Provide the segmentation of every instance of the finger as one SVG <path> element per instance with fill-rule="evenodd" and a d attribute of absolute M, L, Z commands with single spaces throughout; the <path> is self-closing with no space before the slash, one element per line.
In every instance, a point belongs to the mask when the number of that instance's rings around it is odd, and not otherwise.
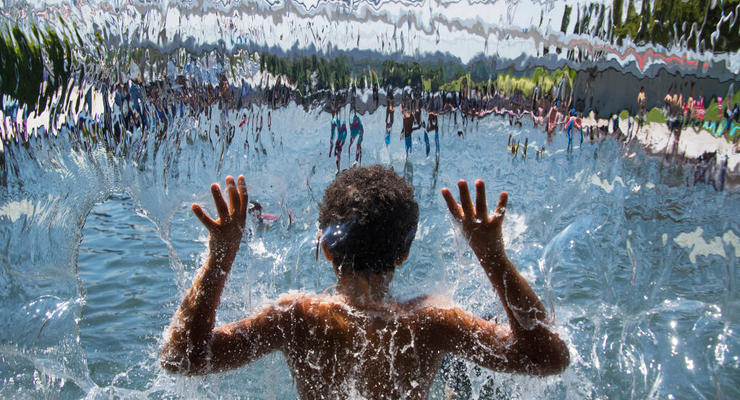
<path fill-rule="evenodd" d="M 240 199 L 236 184 L 232 176 L 227 176 L 226 181 L 227 189 L 229 197 L 229 211 L 230 215 L 232 215 L 240 210 Z"/>
<path fill-rule="evenodd" d="M 217 225 L 215 221 L 207 215 L 205 213 L 202 209 L 198 204 L 193 204 L 191 207 L 193 212 L 196 216 L 203 224 L 209 231 L 213 230 Z"/>
<path fill-rule="evenodd" d="M 467 184 L 465 180 L 458 181 L 458 186 L 460 194 L 460 201 L 464 215 L 463 218 L 474 218 L 473 206 L 469 191 Z"/>
<path fill-rule="evenodd" d="M 498 203 L 496 208 L 494 217 L 503 220 L 505 214 L 508 201 L 508 194 L 505 192 L 501 192 Z"/>
<path fill-rule="evenodd" d="M 452 194 L 448 188 L 442 188 L 441 192 L 447 204 L 449 210 L 453 217 L 458 220 L 462 220 L 462 216 L 460 207 L 454 198 Z"/>
<path fill-rule="evenodd" d="M 484 181 L 479 179 L 475 182 L 476 188 L 476 217 L 480 219 L 485 222 L 487 222 L 488 218 L 487 201 L 485 191 L 485 186 Z"/>
<path fill-rule="evenodd" d="M 228 208 L 222 195 L 220 187 L 218 184 L 215 183 L 211 185 L 211 189 L 218 215 L 221 222 L 226 221 L 229 215 L 228 212 Z"/>
<path fill-rule="evenodd" d="M 240 198 L 240 206 L 239 213 L 242 218 L 246 216 L 246 212 L 248 203 L 248 193 L 246 185 L 244 176 L 240 175 L 238 179 L 238 190 Z"/>

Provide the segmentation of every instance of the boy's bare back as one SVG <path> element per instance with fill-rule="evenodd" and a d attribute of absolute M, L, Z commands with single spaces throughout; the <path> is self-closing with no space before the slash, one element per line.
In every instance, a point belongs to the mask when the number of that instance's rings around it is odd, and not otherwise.
<path fill-rule="evenodd" d="M 392 302 L 350 306 L 342 296 L 301 294 L 281 297 L 276 306 L 267 308 L 247 319 L 216 329 L 224 335 L 233 337 L 230 343 L 224 345 L 232 349 L 232 360 L 240 359 L 237 355 L 250 353 L 255 345 L 251 326 L 273 324 L 274 328 L 271 339 L 267 334 L 259 345 L 264 350 L 278 350 L 283 352 L 287 359 L 301 398 L 346 398 L 354 393 L 366 398 L 425 398 L 446 353 L 458 353 L 463 357 L 470 357 L 463 342 L 477 341 L 477 350 L 487 353 L 491 357 L 480 357 L 487 367 L 498 370 L 517 371 L 513 349 L 507 349 L 509 332 L 508 328 L 470 315 L 457 308 L 439 307 L 422 298 L 400 303 Z M 241 361 L 250 362 L 254 357 L 245 357 Z M 214 359 L 213 366 L 221 363 Z M 228 369 L 239 365 L 229 364 Z"/>
<path fill-rule="evenodd" d="M 190 375 L 208 374 L 238 367 L 273 351 L 280 351 L 285 354 L 301 398 L 345 398 L 357 395 L 366 398 L 426 398 L 444 356 L 450 353 L 493 370 L 538 375 L 560 373 L 569 363 L 567 347 L 551 329 L 545 310 L 538 298 L 505 255 L 500 231 L 508 197 L 502 193 L 495 214 L 488 216 L 483 181 L 475 183 L 478 194 L 474 207 L 464 180 L 459 183 L 461 204 L 457 203 L 446 188 L 442 191 L 453 218 L 461 223 L 464 234 L 500 299 L 510 322 L 504 326 L 475 317 L 457 308 L 444 306 L 424 298 L 398 303 L 387 293 L 393 270 L 358 273 L 337 260 L 342 248 L 329 246 L 330 240 L 320 239 L 327 259 L 331 260 L 338 279 L 336 295 L 286 294 L 274 304 L 241 321 L 215 328 L 215 316 L 225 282 L 238 249 L 246 216 L 247 193 L 243 177 L 239 177 L 239 188 L 230 176 L 227 182 L 230 204 L 226 204 L 217 185 L 211 186 L 220 219 L 214 220 L 207 216 L 197 204 L 193 206 L 194 213 L 210 231 L 210 254 L 173 319 L 161 358 L 163 367 L 172 372 Z M 408 254 L 409 241 L 392 260 L 399 266 Z"/>
<path fill-rule="evenodd" d="M 428 316 L 430 310 L 411 303 L 374 304 L 367 309 L 358 309 L 347 304 L 341 296 L 300 295 L 282 299 L 281 303 L 285 307 L 286 327 L 292 331 L 281 349 L 287 358 L 297 385 L 301 398 L 347 398 L 354 393 L 366 398 L 426 398 L 432 381 L 441 362 L 443 353 L 437 350 L 438 345 L 433 340 L 434 330 Z"/>

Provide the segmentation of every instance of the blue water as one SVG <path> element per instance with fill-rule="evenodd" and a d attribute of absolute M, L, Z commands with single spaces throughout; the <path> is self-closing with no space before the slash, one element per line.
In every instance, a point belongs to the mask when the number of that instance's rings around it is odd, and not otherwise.
<path fill-rule="evenodd" d="M 429 292 L 448 297 L 473 314 L 503 316 L 496 297 L 465 244 L 456 235 L 438 191 L 460 179 L 485 179 L 490 192 L 505 190 L 511 195 L 505 228 L 508 253 L 556 318 L 557 330 L 570 346 L 572 364 L 563 375 L 546 379 L 487 373 L 472 376 L 474 391 L 479 391 L 490 374 L 504 392 L 515 398 L 733 398 L 738 394 L 738 303 L 736 286 L 739 224 L 729 211 L 740 205 L 739 194 L 715 191 L 708 186 L 685 187 L 683 170 L 612 138 L 582 144 L 567 152 L 567 138 L 558 134 L 539 161 L 532 150 L 546 142 L 545 134 L 530 127 L 514 128 L 494 116 L 467 127 L 463 139 L 449 120 L 441 119 L 441 157 L 436 173 L 434 157 L 425 158 L 418 130 L 408 164 L 396 131 L 388 149 L 383 142 L 383 112 L 365 116 L 364 163 L 388 163 L 412 182 L 420 205 L 420 225 L 408 260 L 397 273 L 391 290 L 401 298 Z M 229 147 L 214 136 L 180 147 L 176 164 L 158 170 L 101 152 L 70 152 L 40 161 L 39 181 L 52 181 L 34 198 L 30 181 L 13 193 L 26 193 L 31 211 L 4 225 L 11 247 L 46 244 L 50 232 L 70 218 L 69 237 L 60 235 L 54 248 L 40 250 L 23 264 L 4 264 L 4 315 L 14 316 L 2 332 L 4 344 L 0 356 L 4 397 L 187 397 L 295 398 L 296 392 L 282 356 L 275 353 L 239 370 L 203 378 L 171 377 L 157 363 L 164 330 L 205 255 L 206 232 L 188 208 L 195 201 L 213 212 L 208 185 L 230 174 L 246 174 L 250 196 L 281 217 L 269 230 L 251 225 L 226 288 L 218 316 L 219 324 L 242 318 L 287 290 L 322 292 L 335 282 L 329 263 L 313 260 L 318 200 L 335 173 L 334 160 L 328 157 L 329 115 L 291 107 L 272 111 L 272 132 L 263 131 L 260 140 L 268 155 L 253 151 L 255 132 L 238 131 Z M 532 144 L 528 158 L 514 157 L 505 149 L 509 133 Z M 442 398 L 443 381 L 436 380 L 432 398 Z M 69 167 L 55 170 L 45 167 L 52 158 Z M 52 265 L 58 253 L 72 253 L 58 265 Z M 287 224 L 288 208 L 296 217 L 294 224 Z M 55 297 L 42 294 L 50 284 Z M 250 137 L 249 149 L 244 149 L 243 138 Z M 169 155 L 163 150 L 151 163 Z M 5 205 L 2 220 L 10 219 Z M 90 186 L 90 191 L 69 189 Z"/>

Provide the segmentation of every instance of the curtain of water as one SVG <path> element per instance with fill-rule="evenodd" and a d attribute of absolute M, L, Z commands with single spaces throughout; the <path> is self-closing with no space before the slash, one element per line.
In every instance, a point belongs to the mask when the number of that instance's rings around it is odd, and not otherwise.
<path fill-rule="evenodd" d="M 186 146 L 162 142 L 159 152 L 135 161 L 93 146 L 83 150 L 60 138 L 11 148 L 20 168 L 3 200 L 7 256 L 3 273 L 5 316 L 14 328 L 3 330 L 3 393 L 13 396 L 38 392 L 73 397 L 106 393 L 199 396 L 251 393 L 258 397 L 291 398 L 294 394 L 283 358 L 272 356 L 242 370 L 207 378 L 171 378 L 159 369 L 157 359 L 163 328 L 204 257 L 205 232 L 188 212 L 191 201 L 209 205 L 208 185 L 228 173 L 246 173 L 251 195 L 274 210 L 291 208 L 297 220 L 289 231 L 284 224 L 265 232 L 254 228 L 229 284 L 219 315 L 220 323 L 238 319 L 287 290 L 322 291 L 333 283 L 330 268 L 312 260 L 317 198 L 333 176 L 334 164 L 324 151 L 328 134 L 326 114 L 291 107 L 272 111 L 272 128 L 260 140 L 267 154 L 244 143 L 257 137 L 255 131 L 241 130 L 228 146 L 222 137 L 209 136 L 207 127 Z M 443 120 L 442 157 L 436 173 L 433 160 L 413 152 L 413 172 L 405 165 L 401 142 L 394 141 L 388 150 L 382 140 L 383 115 L 376 113 L 363 118 L 369 134 L 365 142 L 365 162 L 384 162 L 406 172 L 416 189 L 421 208 L 420 226 L 411 257 L 395 278 L 393 292 L 402 297 L 427 292 L 447 297 L 478 315 L 502 315 L 498 303 L 463 242 L 457 241 L 438 194 L 439 187 L 453 185 L 458 178 L 485 178 L 490 189 L 508 189 L 512 202 L 505 229 L 511 256 L 556 316 L 560 332 L 570 343 L 573 365 L 562 377 L 542 380 L 481 372 L 469 367 L 476 394 L 492 379 L 506 393 L 519 397 L 570 397 L 621 396 L 626 386 L 637 397 L 680 395 L 679 388 L 710 397 L 713 392 L 729 396 L 735 391 L 733 372 L 737 367 L 732 310 L 736 301 L 734 288 L 738 222 L 721 211 L 738 204 L 737 195 L 681 186 L 684 174 L 640 153 L 632 153 L 617 141 L 587 142 L 568 154 L 562 137 L 542 161 L 515 159 L 506 151 L 506 133 L 529 137 L 534 147 L 546 140 L 543 132 L 509 127 L 496 117 L 484 120 L 463 139 L 456 136 L 453 122 Z M 94 204 L 118 192 L 128 193 L 139 213 L 151 220 L 166 250 L 170 268 L 149 270 L 150 280 L 165 280 L 163 292 L 173 293 L 146 310 L 157 323 L 149 323 L 146 343 L 133 343 L 125 360 L 115 360 L 103 349 L 80 341 L 79 322 L 87 298 L 85 287 L 94 283 L 78 280 L 77 257 L 84 221 Z M 137 240 L 124 242 L 117 268 L 89 273 L 91 281 L 128 268 Z M 98 362 L 122 366 L 90 375 L 85 361 L 94 354 Z M 104 335 L 131 335 L 130 329 L 105 329 L 106 323 L 89 322 L 84 329 L 101 329 Z M 110 288 L 104 296 L 126 300 L 125 288 L 138 289 L 130 283 L 120 282 L 122 293 Z M 117 233 L 101 225 L 91 240 L 104 241 Z M 136 309 L 122 309 L 119 317 L 108 316 L 108 326 Z M 188 124 L 214 122 L 197 114 Z M 169 165 L 162 161 L 174 153 L 178 156 Z"/>
<path fill-rule="evenodd" d="M 282 216 L 278 225 L 265 232 L 254 227 L 227 287 L 218 322 L 236 320 L 288 290 L 322 291 L 334 282 L 329 266 L 312 261 L 317 203 L 335 171 L 334 161 L 327 156 L 329 115 L 311 107 L 269 108 L 261 102 L 238 108 L 190 104 L 127 130 L 106 125 L 101 116 L 105 95 L 114 104 L 113 82 L 135 79 L 171 81 L 181 72 L 193 81 L 216 84 L 222 72 L 234 83 L 267 81 L 249 52 L 257 48 L 306 49 L 326 54 L 351 49 L 417 57 L 439 50 L 468 62 L 479 54 L 514 58 L 520 54 L 559 66 L 563 60 L 542 54 L 545 48 L 566 47 L 581 36 L 558 33 L 564 4 L 535 2 L 538 13 L 518 11 L 533 5 L 508 2 L 463 4 L 401 3 L 351 3 L 344 5 L 292 3 L 186 4 L 179 8 L 159 4 L 91 2 L 75 6 L 9 5 L 3 17 L 51 24 L 58 31 L 81 35 L 77 51 L 88 73 L 78 72 L 67 93 L 57 92 L 47 113 L 37 113 L 47 128 L 26 142 L 6 141 L 2 152 L 4 189 L 0 194 L 0 242 L 4 247 L 0 277 L 1 316 L 7 323 L 0 333 L 0 394 L 6 397 L 74 397 L 145 396 L 294 398 L 295 392 L 283 359 L 276 354 L 238 371 L 205 378 L 174 378 L 162 372 L 157 361 L 162 331 L 203 258 L 207 234 L 189 213 L 189 203 L 210 204 L 208 185 L 230 174 L 246 174 L 251 194 Z M 502 396 L 568 398 L 734 398 L 739 396 L 736 374 L 738 367 L 736 265 L 740 250 L 736 193 L 717 193 L 708 186 L 684 187 L 686 173 L 675 161 L 650 158 L 637 147 L 611 139 L 588 141 L 568 152 L 563 138 L 558 136 L 542 159 L 513 157 L 506 151 L 506 137 L 529 138 L 533 149 L 546 143 L 545 134 L 526 125 L 521 131 L 492 116 L 463 128 L 448 116 L 442 118 L 442 157 L 439 165 L 422 155 L 418 138 L 409 164 L 394 130 L 390 149 L 383 142 L 383 112 L 361 114 L 367 130 L 364 161 L 391 164 L 414 184 L 421 207 L 420 225 L 410 259 L 395 277 L 393 291 L 402 297 L 429 292 L 445 296 L 477 315 L 501 315 L 501 309 L 464 243 L 457 239 L 439 197 L 439 187 L 453 185 L 457 179 L 485 178 L 489 189 L 510 191 L 512 202 L 505 229 L 511 257 L 546 302 L 571 350 L 572 366 L 562 376 L 541 380 L 491 373 L 466 365 L 473 395 L 480 395 L 492 381 Z M 93 344 L 98 335 L 132 335 L 116 316 L 101 322 L 86 320 L 101 297 L 123 305 L 129 295 L 113 287 L 93 297 L 86 293 L 110 271 L 92 267 L 104 258 L 92 255 L 77 263 L 83 229 L 94 205 L 122 192 L 131 199 L 132 208 L 149 220 L 166 254 L 168 268 L 151 269 L 152 279 L 167 283 L 154 288 L 172 294 L 147 308 L 155 321 L 120 354 Z M 708 71 L 726 79 L 737 66 L 737 53 L 703 54 L 687 52 L 691 60 L 721 59 L 726 68 Z M 636 68 L 625 47 L 602 63 L 630 70 Z M 118 268 L 126 269 L 137 249 L 135 241 L 122 239 Z M 103 243 L 111 232 L 104 227 L 91 237 Z M 579 51 L 593 55 L 604 48 L 587 46 Z M 155 116 L 157 106 L 149 99 L 142 104 Z M 433 397 L 442 397 L 442 379 L 436 382 Z M 288 209 L 297 219 L 288 230 Z M 91 372 L 90 360 L 104 366 Z M 645 70 L 660 57 L 649 57 Z M 136 312 L 122 305 L 121 314 Z"/>

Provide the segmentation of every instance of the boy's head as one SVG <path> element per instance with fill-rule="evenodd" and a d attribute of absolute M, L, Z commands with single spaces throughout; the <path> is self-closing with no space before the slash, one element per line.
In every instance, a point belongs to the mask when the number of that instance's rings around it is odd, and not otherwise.
<path fill-rule="evenodd" d="M 393 270 L 396 264 L 403 262 L 408 253 L 416 231 L 418 220 L 418 205 L 414 197 L 413 187 L 391 169 L 378 165 L 367 166 L 342 171 L 326 189 L 319 210 L 319 227 L 322 231 L 321 242 L 329 252 L 334 263 L 355 272 L 370 273 L 384 273 Z"/>

